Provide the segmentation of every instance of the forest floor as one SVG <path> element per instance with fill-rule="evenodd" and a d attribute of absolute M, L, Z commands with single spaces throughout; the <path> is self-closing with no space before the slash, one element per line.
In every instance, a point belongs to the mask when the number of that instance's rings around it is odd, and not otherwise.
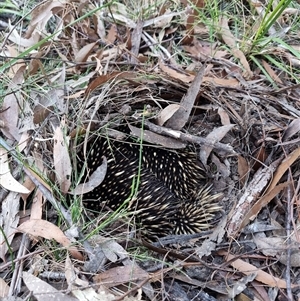
<path fill-rule="evenodd" d="M 0 186 L 1 215 L 0 220 L 0 293 L 4 301 L 11 297 L 25 300 L 300 300 L 300 234 L 299 230 L 300 200 L 300 1 L 250 1 L 155 0 L 92 1 L 50 0 L 39 3 L 7 0 L 0 3 Z M 92 216 L 82 207 L 80 175 L 74 166 L 80 137 L 88 137 L 91 133 L 119 120 L 144 126 L 146 143 L 161 144 L 164 148 L 177 149 L 192 145 L 207 173 L 207 182 L 212 185 L 214 193 L 221 193 L 218 203 L 223 209 L 223 218 L 203 237 L 175 238 L 167 245 L 142 242 L 132 219 L 122 210 Z M 141 137 L 140 128 L 131 127 L 132 134 Z M 99 186 L 98 180 L 90 185 Z"/>

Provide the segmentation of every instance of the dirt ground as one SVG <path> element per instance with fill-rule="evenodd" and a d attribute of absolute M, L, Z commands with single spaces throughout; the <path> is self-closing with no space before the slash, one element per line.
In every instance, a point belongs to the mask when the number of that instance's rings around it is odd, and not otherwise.
<path fill-rule="evenodd" d="M 300 124 L 299 37 L 299 3 L 294 1 L 262 3 L 235 1 L 231 3 L 192 1 L 59 1 L 52 0 L 37 4 L 8 2 L 1 13 L 0 83 L 0 186 L 1 213 L 0 276 L 3 301 L 13 297 L 25 300 L 158 300 L 300 300 L 299 203 Z M 120 129 L 120 125 L 137 140 L 144 134 L 141 142 L 179 153 L 187 149 L 195 153 L 206 174 L 205 182 L 212 187 L 212 193 L 221 195 L 211 203 L 222 208 L 208 230 L 194 235 L 173 236 L 154 242 L 145 241 L 133 216 L 122 208 L 112 211 L 105 209 L 93 214 L 82 205 L 84 179 L 76 167 L 77 153 L 94 133 L 105 133 L 109 139 L 125 139 L 106 129 Z M 90 186 L 98 186 L 107 173 L 103 164 Z"/>

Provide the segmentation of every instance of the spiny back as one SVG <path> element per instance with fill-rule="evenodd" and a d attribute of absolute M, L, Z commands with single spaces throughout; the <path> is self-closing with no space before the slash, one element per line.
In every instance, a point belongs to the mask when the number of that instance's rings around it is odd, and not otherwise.
<path fill-rule="evenodd" d="M 114 210 L 120 206 L 130 196 L 133 180 L 140 173 L 140 180 L 138 192 L 131 202 L 127 204 L 128 210 L 135 215 L 145 229 L 148 237 L 199 232 L 209 226 L 209 222 L 213 217 L 213 212 L 218 210 L 213 205 L 210 210 L 208 204 L 214 201 L 215 196 L 210 196 L 208 189 L 203 189 L 203 173 L 194 154 L 186 152 L 176 152 L 150 146 L 144 144 L 141 149 L 140 145 L 130 141 L 116 141 L 102 137 L 98 137 L 87 143 L 87 168 L 84 178 L 94 172 L 98 166 L 102 164 L 102 157 L 106 156 L 108 166 L 106 176 L 103 182 L 92 191 L 83 195 L 85 206 L 96 211 L 105 205 Z M 78 165 L 79 171 L 83 168 L 85 160 L 82 149 L 78 154 Z M 142 161 L 139 165 L 139 157 L 142 151 Z M 205 200 L 201 205 L 201 199 Z"/>

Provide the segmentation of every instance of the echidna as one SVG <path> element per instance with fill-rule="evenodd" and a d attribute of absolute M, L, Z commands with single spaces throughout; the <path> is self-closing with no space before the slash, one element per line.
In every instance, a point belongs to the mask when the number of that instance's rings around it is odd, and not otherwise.
<path fill-rule="evenodd" d="M 221 208 L 213 201 L 218 197 L 210 194 L 210 189 L 203 184 L 204 178 L 204 173 L 194 153 L 188 152 L 177 152 L 143 144 L 139 187 L 136 197 L 128 205 L 128 210 L 133 213 L 142 226 L 143 232 L 149 237 L 160 237 L 172 234 L 193 234 L 208 228 L 215 212 Z M 108 168 L 104 181 L 92 191 L 83 195 L 85 206 L 97 212 L 104 204 L 115 211 L 130 195 L 134 177 L 138 176 L 139 166 L 140 145 L 129 139 L 125 141 L 117 141 L 100 136 L 88 142 L 87 149 L 86 176 L 94 172 L 98 166 L 102 164 L 104 155 L 107 159 Z M 80 172 L 84 165 L 83 149 L 78 154 L 78 167 Z"/>

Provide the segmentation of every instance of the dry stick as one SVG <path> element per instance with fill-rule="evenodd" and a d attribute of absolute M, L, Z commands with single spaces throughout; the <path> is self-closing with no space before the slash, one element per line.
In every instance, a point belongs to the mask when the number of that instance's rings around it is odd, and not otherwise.
<path fill-rule="evenodd" d="M 293 204 L 291 194 L 291 185 L 288 185 L 287 190 L 287 203 L 286 224 L 287 244 L 287 251 L 286 249 L 287 254 L 286 263 L 286 270 L 285 277 L 287 289 L 287 293 L 289 300 L 293 300 L 293 296 L 291 286 L 291 274 L 290 276 L 291 270 L 291 224 L 292 224 L 291 220 L 292 208 Z M 289 180 L 292 180 L 291 170 L 289 170 Z"/>
<path fill-rule="evenodd" d="M 292 184 L 288 185 L 287 190 L 286 188 L 287 202 L 287 208 L 285 225 L 287 238 L 286 243 L 287 243 L 286 252 L 286 269 L 285 276 L 287 295 L 289 300 L 294 300 L 292 291 L 291 282 L 291 247 L 292 249 L 291 240 L 291 225 L 293 225 L 295 230 L 297 228 L 294 222 L 293 213 L 293 206 L 295 202 L 295 199 L 298 194 L 299 190 L 299 180 L 297 186 L 297 187 L 293 192 L 293 198 L 292 195 Z M 292 174 L 291 169 L 289 166 L 288 171 L 289 171 L 288 178 L 292 183 L 293 178 Z M 288 156 L 287 155 L 284 149 L 283 147 L 283 149 L 284 153 L 286 158 Z"/>
<path fill-rule="evenodd" d="M 19 256 L 21 257 L 18 257 L 12 261 L 9 261 L 4 264 L 0 265 L 0 272 L 4 271 L 4 270 L 12 265 L 12 264 L 17 262 L 21 260 L 27 259 L 28 257 L 32 257 L 37 254 L 39 254 L 43 252 L 43 250 L 36 250 L 36 251 L 29 253 L 25 255 Z"/>
<path fill-rule="evenodd" d="M 296 84 L 291 86 L 290 86 L 279 89 L 274 91 L 270 91 L 269 93 L 273 94 L 277 94 L 281 93 L 285 91 L 296 89 L 300 87 L 300 84 Z"/>
<path fill-rule="evenodd" d="M 140 288 L 146 283 L 152 279 L 154 281 L 155 281 L 160 278 L 160 276 L 169 272 L 177 268 L 183 267 L 184 262 L 178 262 L 173 266 L 165 268 L 157 272 L 155 272 L 150 275 L 136 286 L 130 290 L 125 293 L 121 296 L 113 300 L 117 301 L 121 301 L 122 300 L 131 293 L 134 292 Z M 165 261 L 165 257 L 164 260 L 162 261 Z M 197 264 L 199 264 L 198 262 Z"/>
<path fill-rule="evenodd" d="M 147 283 L 150 279 L 151 278 L 147 278 L 145 279 L 141 282 L 131 289 L 129 290 L 121 296 L 117 298 L 113 299 L 116 301 L 120 301 L 124 300 L 125 297 L 134 292 L 143 287 L 143 285 Z"/>
<path fill-rule="evenodd" d="M 8 296 L 16 296 L 20 293 L 21 287 L 21 282 L 20 280 L 22 279 L 21 275 L 22 273 L 24 260 L 18 260 L 15 267 L 11 281 Z M 22 257 L 24 256 L 29 246 L 29 237 L 27 234 L 23 234 L 20 247 L 18 251 L 17 258 Z"/>
<path fill-rule="evenodd" d="M 205 236 L 207 236 L 213 232 L 212 230 L 209 230 L 205 231 L 200 232 L 202 233 L 187 234 L 183 234 L 169 235 L 162 238 L 158 239 L 158 241 L 152 244 L 152 246 L 157 247 L 163 247 L 167 245 L 173 244 L 184 243 L 192 239 L 202 238 Z"/>
<path fill-rule="evenodd" d="M 145 125 L 152 131 L 159 134 L 164 134 L 170 137 L 171 137 L 185 141 L 198 144 L 201 145 L 206 145 L 233 155 L 238 155 L 230 145 L 218 142 L 213 142 L 205 138 L 185 133 L 168 128 L 162 127 L 154 124 L 146 120 L 144 121 Z"/>

